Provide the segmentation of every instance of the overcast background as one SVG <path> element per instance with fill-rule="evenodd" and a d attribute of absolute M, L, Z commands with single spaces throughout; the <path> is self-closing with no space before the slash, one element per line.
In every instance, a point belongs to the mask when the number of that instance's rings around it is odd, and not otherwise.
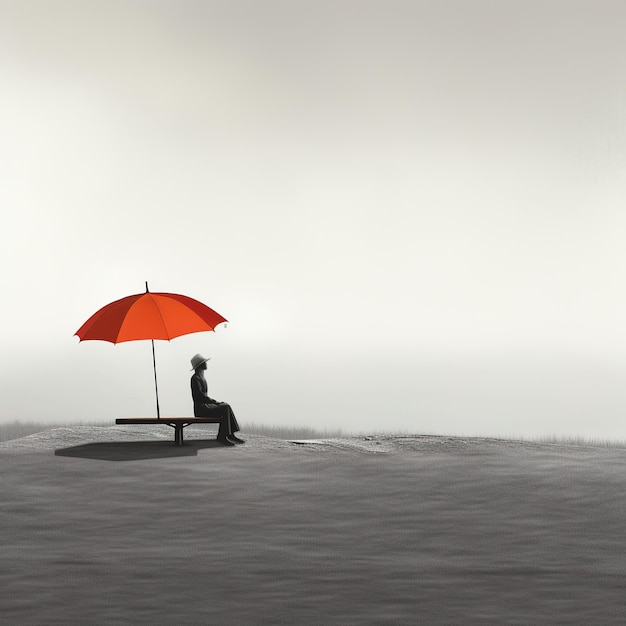
<path fill-rule="evenodd" d="M 117 417 L 155 415 L 151 343 L 80 342 L 72 335 L 93 312 L 110 301 L 145 290 L 184 293 L 206 303 L 230 320 L 227 327 L 156 344 L 162 415 L 191 415 L 189 358 L 197 351 L 212 357 L 207 374 L 212 396 L 231 402 L 241 422 L 345 428 L 349 431 L 402 430 L 418 433 L 516 435 L 564 434 L 626 439 L 626 157 L 624 70 L 626 6 L 620 1 L 273 1 L 0 1 L 0 259 L 2 270 L 0 420 L 112 420 Z"/>

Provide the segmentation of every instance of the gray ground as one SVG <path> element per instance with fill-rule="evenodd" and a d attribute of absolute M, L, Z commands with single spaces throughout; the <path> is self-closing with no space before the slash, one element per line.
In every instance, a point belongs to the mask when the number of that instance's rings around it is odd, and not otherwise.
<path fill-rule="evenodd" d="M 249 435 L 246 445 L 223 449 L 201 429 L 188 428 L 185 447 L 174 447 L 170 428 L 126 427 L 62 428 L 0 444 L 0 520 L 1 524 L 0 623 L 14 624 L 623 624 L 626 607 L 626 450 L 446 437 L 364 437 L 294 442 Z"/>

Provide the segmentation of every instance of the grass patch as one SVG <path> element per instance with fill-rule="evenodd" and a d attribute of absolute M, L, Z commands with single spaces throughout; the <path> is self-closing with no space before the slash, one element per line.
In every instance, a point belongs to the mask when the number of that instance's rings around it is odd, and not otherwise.
<path fill-rule="evenodd" d="M 111 425 L 111 421 L 89 422 L 67 422 L 41 423 L 33 421 L 16 421 L 5 423 L 0 423 L 0 442 L 6 441 L 23 437 L 33 434 L 56 428 L 84 426 L 98 426 L 102 427 Z"/>
<path fill-rule="evenodd" d="M 259 435 L 282 439 L 306 439 L 337 438 L 351 436 L 340 429 L 317 429 L 304 426 L 289 426 L 267 425 L 252 423 L 246 423 L 242 428 L 242 432 L 255 435 Z"/>
<path fill-rule="evenodd" d="M 594 437 L 588 438 L 580 436 L 550 435 L 552 436 L 544 436 L 531 440 L 541 443 L 552 444 L 590 446 L 597 447 L 617 447 L 621 448 L 626 447 L 626 442 L 620 440 L 614 439 L 598 438 Z"/>
<path fill-rule="evenodd" d="M 282 439 L 304 439 L 335 438 L 349 436 L 340 429 L 317 429 L 300 426 L 286 426 L 266 425 L 251 423 L 246 423 L 243 431 L 247 434 L 259 435 Z M 110 421 L 88 422 L 84 421 L 72 422 L 59 422 L 43 423 L 32 421 L 15 421 L 6 423 L 0 423 L 0 442 L 6 441 L 23 437 L 48 430 L 59 428 L 68 428 L 82 426 L 88 426 L 109 427 L 115 425 Z M 215 430 L 218 426 L 198 424 L 194 428 L 206 427 Z"/>
<path fill-rule="evenodd" d="M 381 435 L 386 436 L 409 436 L 419 434 L 403 430 L 380 432 L 347 432 L 340 429 L 317 429 L 310 427 L 294 425 L 288 426 L 259 424 L 252 422 L 245 422 L 242 433 L 288 440 L 297 439 L 319 439 Z M 57 428 L 69 428 L 83 426 L 109 427 L 114 425 L 111 420 L 104 420 L 92 422 L 85 421 L 41 423 L 34 421 L 22 421 L 16 420 L 12 422 L 0 423 L 0 442 L 6 441 Z M 484 437 L 488 439 L 500 439 L 504 441 L 515 441 L 544 444 L 571 445 L 613 448 L 626 448 L 626 442 L 622 440 L 602 438 L 562 435 L 556 435 L 534 437 L 522 436 L 516 437 L 512 436 Z M 218 426 L 197 424 L 196 428 L 208 427 L 215 430 Z M 455 435 L 437 435 L 433 433 L 419 433 L 431 436 L 441 436 L 452 437 Z M 481 438 L 480 434 L 474 437 Z"/>

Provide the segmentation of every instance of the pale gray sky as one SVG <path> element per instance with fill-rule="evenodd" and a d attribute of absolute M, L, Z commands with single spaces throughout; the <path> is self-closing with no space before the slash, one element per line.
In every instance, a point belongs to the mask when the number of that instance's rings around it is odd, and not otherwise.
<path fill-rule="evenodd" d="M 435 433 L 528 435 L 563 434 L 626 438 L 626 249 L 626 143 L 624 71 L 626 6 L 620 1 L 270 1 L 0 1 L 0 198 L 5 223 L 0 235 L 3 293 L 0 315 L 3 352 L 0 419 L 85 420 L 154 414 L 150 342 L 117 345 L 79 341 L 73 334 L 94 311 L 111 301 L 144 289 L 183 293 L 201 300 L 229 319 L 229 327 L 156 344 L 163 415 L 190 414 L 189 359 L 197 351 L 213 357 L 208 371 L 212 395 L 231 402 L 241 421 Z"/>

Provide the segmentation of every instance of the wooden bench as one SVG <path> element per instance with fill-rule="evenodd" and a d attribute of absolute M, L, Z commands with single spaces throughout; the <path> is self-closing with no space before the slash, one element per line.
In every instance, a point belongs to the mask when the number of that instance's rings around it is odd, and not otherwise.
<path fill-rule="evenodd" d="M 176 417 L 174 418 L 168 417 L 166 418 L 116 418 L 116 424 L 139 424 L 162 425 L 166 425 L 174 428 L 175 432 L 175 444 L 179 445 L 183 445 L 183 429 L 191 424 L 202 423 L 211 423 L 220 424 L 221 417 Z"/>

